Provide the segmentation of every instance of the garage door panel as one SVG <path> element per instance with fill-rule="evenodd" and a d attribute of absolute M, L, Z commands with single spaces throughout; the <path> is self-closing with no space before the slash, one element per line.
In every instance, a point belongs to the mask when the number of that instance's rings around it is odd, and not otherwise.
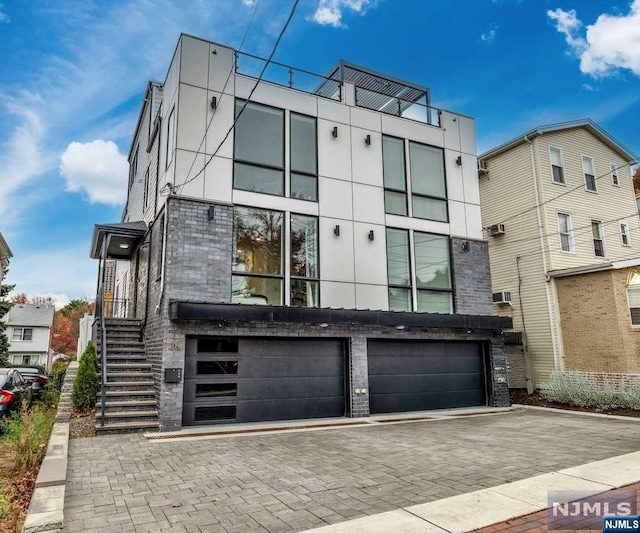
<path fill-rule="evenodd" d="M 240 361 L 239 370 L 239 375 L 245 378 L 257 378 L 266 376 L 275 377 L 297 377 L 312 376 L 324 377 L 331 376 L 338 377 L 344 375 L 344 361 L 342 357 L 318 357 L 311 360 L 305 357 L 299 357 L 291 356 L 287 357 L 281 356 L 257 357 L 248 356 Z"/>
<path fill-rule="evenodd" d="M 239 346 L 239 352 L 243 355 L 249 355 L 253 357 L 270 356 L 300 357 L 305 358 L 314 357 L 341 357 L 343 354 L 343 342 L 338 339 L 324 339 L 320 340 L 316 339 L 292 338 L 265 338 L 263 339 L 240 339 Z"/>
<path fill-rule="evenodd" d="M 377 394 L 408 393 L 439 392 L 472 390 L 477 388 L 482 390 L 483 376 L 476 374 L 438 374 L 434 375 L 422 374 L 415 375 L 381 376 L 370 376 L 369 388 Z"/>
<path fill-rule="evenodd" d="M 476 406 L 486 404 L 484 360 L 481 345 L 477 343 L 451 342 L 422 340 L 408 341 L 384 341 L 371 339 L 368 343 L 368 354 L 370 409 L 371 414 Z"/>
<path fill-rule="evenodd" d="M 189 347 L 186 355 L 183 418 L 183 425 L 295 419 L 345 416 L 345 342 L 339 339 L 305 338 L 242 338 L 198 337 L 186 340 Z"/>
<path fill-rule="evenodd" d="M 413 394 L 400 394 L 378 395 L 372 397 L 370 408 L 372 413 L 395 413 L 420 410 L 425 408 L 421 406 L 429 406 L 428 409 L 440 409 L 468 407 L 484 405 L 484 390 L 477 390 L 475 391 L 463 391 L 437 392 Z"/>
<path fill-rule="evenodd" d="M 369 363 L 369 373 L 375 375 L 422 374 L 468 373 L 483 373 L 482 359 L 476 354 L 472 356 L 426 356 L 422 357 L 418 356 L 379 356 L 371 357 Z"/>
<path fill-rule="evenodd" d="M 369 357 L 376 356 L 424 356 L 442 356 L 445 352 L 445 343 L 436 341 L 427 343 L 420 341 L 403 341 L 400 343 L 396 341 L 376 340 L 369 342 L 368 349 L 368 353 Z"/>
<path fill-rule="evenodd" d="M 266 398 L 275 399 L 303 399 L 329 397 L 340 398 L 344 404 L 344 383 L 332 377 L 324 378 L 298 378 L 294 380 L 286 379 L 276 379 L 268 378 L 245 380 L 240 383 L 238 387 L 239 400 L 258 400 Z"/>
<path fill-rule="evenodd" d="M 276 420 L 285 420 L 328 417 L 340 417 L 344 416 L 344 397 L 338 398 L 317 398 L 310 402 L 303 402 L 293 399 L 267 400 L 252 402 L 240 402 L 238 406 L 238 422 L 250 422 Z"/>

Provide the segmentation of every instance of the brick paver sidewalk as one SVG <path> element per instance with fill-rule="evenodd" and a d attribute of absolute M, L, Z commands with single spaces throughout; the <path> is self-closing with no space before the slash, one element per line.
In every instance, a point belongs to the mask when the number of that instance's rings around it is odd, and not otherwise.
<path fill-rule="evenodd" d="M 548 529 L 548 510 L 546 509 L 541 511 L 513 519 L 497 524 L 479 529 L 474 533 L 522 533 L 556 531 L 559 533 L 594 533 L 593 529 L 589 530 L 577 529 L 564 529 L 560 530 L 554 529 Z M 640 482 L 621 488 L 627 490 L 633 490 L 640 491 Z"/>

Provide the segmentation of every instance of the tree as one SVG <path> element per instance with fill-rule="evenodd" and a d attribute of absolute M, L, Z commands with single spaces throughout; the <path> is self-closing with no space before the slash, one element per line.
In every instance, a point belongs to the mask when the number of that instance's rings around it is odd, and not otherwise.
<path fill-rule="evenodd" d="M 10 299 L 13 304 L 27 304 L 29 300 L 27 294 L 25 293 L 20 293 L 11 297 Z"/>
<path fill-rule="evenodd" d="M 634 190 L 635 194 L 640 194 L 640 165 L 638 165 L 635 170 L 634 174 L 633 175 L 633 180 Z"/>
<path fill-rule="evenodd" d="M 85 313 L 93 314 L 95 309 L 95 302 L 83 300 L 72 300 L 71 302 L 59 310 L 54 315 L 51 342 L 51 347 L 54 352 L 66 354 L 70 356 L 74 355 L 76 352 L 79 333 L 79 320 L 83 317 Z"/>
<path fill-rule="evenodd" d="M 7 366 L 9 362 L 9 340 L 6 334 L 7 324 L 0 320 L 0 366 Z M 7 314 L 13 304 L 5 299 L 10 291 L 14 288 L 14 285 L 4 285 L 0 285 L 0 319 Z M 0 279 L 4 279 L 9 268 L 3 268 L 3 274 Z"/>
<path fill-rule="evenodd" d="M 97 394 L 100 389 L 100 380 L 96 369 L 97 367 L 96 352 L 93 343 L 89 342 L 81 357 L 76 377 L 75 378 L 72 393 L 72 403 L 74 408 L 81 412 L 85 412 L 89 411 L 95 406 Z"/>

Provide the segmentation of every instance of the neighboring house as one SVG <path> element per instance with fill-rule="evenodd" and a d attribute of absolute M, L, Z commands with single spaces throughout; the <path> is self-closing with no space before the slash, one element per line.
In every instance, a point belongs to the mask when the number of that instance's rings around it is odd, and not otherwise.
<path fill-rule="evenodd" d="M 77 358 L 79 359 L 87 347 L 88 343 L 91 339 L 92 333 L 92 329 L 95 318 L 95 316 L 86 312 L 83 317 L 79 319 L 79 334 L 77 348 Z"/>
<path fill-rule="evenodd" d="M 55 309 L 53 305 L 19 304 L 14 304 L 3 319 L 7 324 L 7 335 L 10 343 L 9 352 L 9 363 L 14 364 L 35 365 L 48 366 L 48 359 L 50 344 L 51 331 Z"/>
<path fill-rule="evenodd" d="M 2 283 L 4 276 L 4 268 L 8 267 L 10 258 L 13 257 L 12 253 L 6 241 L 0 232 L 0 283 Z"/>
<path fill-rule="evenodd" d="M 544 384 L 553 370 L 577 370 L 601 372 L 640 372 L 640 227 L 629 163 L 637 157 L 589 119 L 538 127 L 479 156 L 479 176 L 483 224 L 489 236 L 492 280 L 496 310 L 502 315 L 513 318 L 514 330 L 524 333 L 536 385 Z"/>
<path fill-rule="evenodd" d="M 378 413 L 480 405 L 507 406 L 506 365 L 501 330 L 512 326 L 509 319 L 492 316 L 488 252 L 481 227 L 474 120 L 462 115 L 430 107 L 429 89 L 343 62 L 326 77 L 281 67 L 283 85 L 263 80 L 250 97 L 257 78 L 242 74 L 247 57 L 227 47 L 182 34 L 164 83 L 149 83 L 129 154 L 131 169 L 127 202 L 121 223 L 95 226 L 90 256 L 102 260 L 117 259 L 115 300 L 122 303 L 116 316 L 141 319 L 144 347 L 162 428 L 230 421 L 238 422 L 316 417 L 361 416 Z M 98 319 L 109 314 L 98 293 Z M 107 333 L 123 324 L 106 321 Z M 117 386 L 118 374 L 112 373 L 108 385 Z M 313 79 L 307 90 L 297 80 Z M 103 265 L 100 285 L 106 286 L 106 271 Z"/>

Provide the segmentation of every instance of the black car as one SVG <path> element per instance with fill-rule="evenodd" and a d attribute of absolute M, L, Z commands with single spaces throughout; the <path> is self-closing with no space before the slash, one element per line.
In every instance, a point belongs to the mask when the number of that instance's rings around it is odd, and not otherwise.
<path fill-rule="evenodd" d="M 42 366 L 32 365 L 31 366 L 25 365 L 15 365 L 11 367 L 17 369 L 24 379 L 31 384 L 33 398 L 39 398 L 41 395 L 49 379 L 45 370 Z"/>
<path fill-rule="evenodd" d="M 0 368 L 0 417 L 4 417 L 11 413 L 16 413 L 20 412 L 23 402 L 30 403 L 32 398 L 31 383 L 25 380 L 17 369 L 13 368 Z"/>

